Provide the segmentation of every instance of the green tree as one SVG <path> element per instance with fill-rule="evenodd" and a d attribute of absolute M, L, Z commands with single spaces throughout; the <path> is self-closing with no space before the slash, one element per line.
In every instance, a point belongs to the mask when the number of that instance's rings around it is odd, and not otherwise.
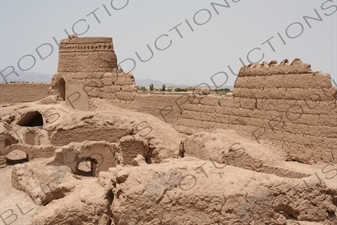
<path fill-rule="evenodd" d="M 162 91 L 166 91 L 166 87 L 165 84 L 163 84 L 161 90 Z"/>
<path fill-rule="evenodd" d="M 142 91 L 146 91 L 146 88 L 145 87 L 141 87 L 140 90 Z"/>
<path fill-rule="evenodd" d="M 187 92 L 187 89 L 182 89 L 184 88 L 177 87 L 177 89 L 176 87 L 174 91 L 177 92 Z"/>
<path fill-rule="evenodd" d="M 152 84 L 150 84 L 150 91 L 153 91 L 154 89 L 154 85 Z"/>
<path fill-rule="evenodd" d="M 232 91 L 228 88 L 223 88 L 225 89 L 216 89 L 211 91 L 215 91 L 217 93 L 223 92 L 221 93 L 225 94 L 229 92 L 230 92 Z"/>

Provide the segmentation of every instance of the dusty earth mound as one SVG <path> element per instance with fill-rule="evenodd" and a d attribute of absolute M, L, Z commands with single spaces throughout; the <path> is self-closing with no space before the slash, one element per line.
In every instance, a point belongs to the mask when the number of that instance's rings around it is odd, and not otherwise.
<path fill-rule="evenodd" d="M 18 149 L 27 152 L 29 160 L 36 157 L 42 157 L 38 152 L 33 149 L 28 150 L 20 145 L 40 146 L 41 148 L 49 146 L 55 146 L 45 157 L 51 157 L 56 147 L 65 146 L 73 142 L 81 143 L 87 141 L 105 141 L 111 143 L 115 143 L 125 155 L 124 163 L 129 164 L 138 154 L 142 154 L 148 163 L 157 163 L 168 157 L 175 157 L 178 155 L 179 145 L 182 140 L 183 136 L 176 131 L 169 125 L 150 115 L 125 110 L 110 106 L 106 109 L 95 109 L 86 112 L 74 110 L 64 102 L 52 104 L 54 99 L 51 96 L 39 102 L 22 104 L 8 107 L 3 107 L 0 113 L 0 123 L 2 128 L 0 137 L 3 144 L 0 150 L 0 161 L 4 164 L 5 155 L 14 150 Z M 104 106 L 104 101 L 99 103 Z M 94 151 L 91 153 L 100 153 Z M 14 144 L 17 144 L 14 149 Z"/>
<path fill-rule="evenodd" d="M 286 152 L 279 147 L 275 146 L 265 140 L 260 142 L 260 144 L 251 140 L 252 139 L 239 135 L 235 130 L 220 130 L 220 129 L 211 133 L 205 132 L 199 132 L 186 138 L 181 144 L 180 149 L 180 156 L 193 156 L 201 159 L 223 164 L 227 165 L 231 165 L 259 172 L 273 174 L 284 177 L 295 178 L 300 178 L 308 176 L 308 172 L 303 171 L 303 166 L 296 166 L 296 163 L 286 162 Z"/>
<path fill-rule="evenodd" d="M 249 171 L 231 166 L 220 165 L 194 158 L 183 158 L 169 161 L 160 165 L 148 165 L 140 167 L 110 169 L 109 173 L 102 174 L 103 178 L 110 180 L 115 197 L 111 207 L 115 224 L 135 223 L 140 220 L 144 224 L 286 224 L 291 221 L 315 221 L 327 224 L 333 224 L 337 222 L 336 217 L 337 189 L 330 183 L 320 183 L 312 176 L 303 180 L 286 178 Z"/>
<path fill-rule="evenodd" d="M 111 200 L 101 185 L 93 178 L 84 178 L 73 175 L 68 167 L 64 166 L 62 167 L 48 166 L 45 159 L 39 159 L 23 165 L 16 165 L 12 172 L 12 186 L 29 194 L 35 204 L 41 205 L 33 216 L 30 224 L 37 224 L 42 225 L 51 224 L 98 224 L 102 225 L 108 224 L 110 218 L 108 205 Z"/>
<path fill-rule="evenodd" d="M 105 190 L 98 184 L 96 177 L 100 171 L 106 171 L 111 167 L 118 165 L 134 165 L 158 163 L 165 159 L 178 157 L 180 143 L 184 136 L 176 131 L 169 125 L 150 115 L 125 110 L 109 106 L 102 110 L 97 108 L 86 112 L 75 110 L 55 96 L 50 96 L 40 101 L 11 105 L 3 105 L 0 112 L 0 157 L 1 179 L 1 209 L 0 213 L 2 221 L 9 224 L 105 224 L 110 220 L 108 202 Z M 31 221 L 31 215 L 36 209 L 37 205 L 43 205 L 37 211 L 37 216 Z M 46 206 L 58 208 L 57 214 L 55 210 L 42 212 Z M 7 184 L 29 195 L 21 195 L 14 189 L 2 184 Z M 91 181 L 85 184 L 79 184 L 80 179 L 88 180 L 90 176 Z M 20 164 L 13 168 L 12 177 L 10 173 L 13 164 Z M 104 107 L 105 102 L 100 101 L 100 107 Z M 46 161 L 41 160 L 41 158 L 50 158 Z M 68 195 L 74 197 L 65 199 Z M 94 203 L 98 206 L 91 208 Z M 93 196 L 87 197 L 91 192 Z M 80 204 L 86 202 L 85 206 Z M 100 198 L 103 192 L 104 197 Z"/>
<path fill-rule="evenodd" d="M 4 178 L 4 182 L 10 182 L 12 187 L 27 194 L 36 208 L 27 212 L 20 210 L 26 220 L 16 218 L 13 224 L 83 224 L 116 225 L 139 224 L 250 224 L 337 224 L 337 164 L 324 163 L 310 165 L 287 160 L 286 151 L 265 141 L 258 143 L 231 130 L 216 130 L 212 132 L 201 132 L 188 136 L 178 133 L 173 127 L 150 115 L 130 111 L 105 104 L 105 100 L 91 99 L 91 110 L 86 112 L 74 110 L 63 102 L 58 102 L 56 97 L 51 96 L 38 102 L 5 107 L 0 113 L 1 149 L 0 161 L 4 167 L 10 162 L 19 164 L 14 166 L 11 175 Z M 10 223 L 15 218 L 13 209 L 1 208 L 3 221 Z M 8 206 L 12 198 L 3 198 L 1 204 Z M 19 201 L 27 201 L 27 196 L 18 196 Z M 9 172 L 8 167 L 0 170 Z"/>
<path fill-rule="evenodd" d="M 311 172 L 309 177 L 299 179 L 282 177 L 272 174 L 261 173 L 223 164 L 206 161 L 191 157 L 187 157 L 180 159 L 168 159 L 160 164 L 141 164 L 141 166 L 117 166 L 99 174 L 98 178 L 90 178 L 72 174 L 69 168 L 51 165 L 52 159 L 37 159 L 23 165 L 15 165 L 12 175 L 12 185 L 17 188 L 29 194 L 36 203 L 42 203 L 32 217 L 31 224 L 114 224 L 118 225 L 131 224 L 278 224 L 309 224 L 314 221 L 320 224 L 336 224 L 337 198 L 337 191 L 336 182 L 332 177 L 337 175 L 331 169 L 323 174 L 318 168 L 310 168 Z"/>

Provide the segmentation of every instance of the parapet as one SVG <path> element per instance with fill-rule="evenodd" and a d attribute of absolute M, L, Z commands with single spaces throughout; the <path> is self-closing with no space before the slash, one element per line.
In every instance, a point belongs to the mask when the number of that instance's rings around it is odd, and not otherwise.
<path fill-rule="evenodd" d="M 111 72 L 115 68 L 117 68 L 117 58 L 113 48 L 113 43 L 112 38 L 108 37 L 87 37 L 79 38 L 76 36 L 72 35 L 65 39 L 61 40 L 59 48 L 59 57 L 58 72 Z"/>
<path fill-rule="evenodd" d="M 312 65 L 304 63 L 298 58 L 297 58 L 293 60 L 291 64 L 290 65 L 288 59 L 284 59 L 280 64 L 277 64 L 277 61 L 273 60 L 268 63 L 264 62 L 260 64 L 250 64 L 247 66 L 241 67 L 239 74 L 239 76 L 243 77 L 246 76 L 264 76 L 268 75 L 287 74 L 305 74 L 312 73 L 311 66 Z"/>

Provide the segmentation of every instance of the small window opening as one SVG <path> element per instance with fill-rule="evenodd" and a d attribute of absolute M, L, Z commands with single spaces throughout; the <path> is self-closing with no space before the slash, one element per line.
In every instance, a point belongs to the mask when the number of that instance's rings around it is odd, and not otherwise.
<path fill-rule="evenodd" d="M 32 111 L 34 112 L 29 112 L 24 115 L 18 122 L 17 124 L 21 126 L 33 127 L 38 126 L 43 126 L 43 118 L 41 114 L 37 111 Z"/>
<path fill-rule="evenodd" d="M 98 164 L 96 159 L 95 159 L 88 157 L 86 158 L 82 158 L 79 162 L 77 168 L 77 175 L 86 176 L 90 176 L 95 177 L 96 175 L 96 169 Z"/>

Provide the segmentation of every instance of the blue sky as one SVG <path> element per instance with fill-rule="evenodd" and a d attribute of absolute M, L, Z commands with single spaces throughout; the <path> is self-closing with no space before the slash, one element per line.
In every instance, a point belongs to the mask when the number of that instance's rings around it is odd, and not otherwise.
<path fill-rule="evenodd" d="M 112 37 L 116 54 L 121 67 L 126 71 L 131 70 L 135 77 L 142 79 L 148 78 L 171 83 L 195 85 L 201 83 L 221 86 L 227 79 L 225 73 L 229 76 L 226 85 L 233 85 L 236 77 L 229 68 L 236 74 L 242 65 L 239 58 L 246 64 L 258 61 L 263 57 L 263 61 L 277 60 L 279 62 L 286 58 L 292 61 L 295 57 L 311 64 L 313 71 L 320 71 L 331 74 L 331 77 L 337 81 L 337 1 L 293 1 L 277 0 L 273 1 L 233 0 L 195 1 L 190 0 L 180 1 L 144 1 L 140 0 L 80 1 L 29 1 L 1 0 L 0 71 L 6 75 L 11 71 L 10 65 L 20 74 L 25 70 L 38 73 L 53 74 L 57 72 L 58 47 L 53 38 L 58 41 L 67 37 L 64 28 L 72 35 L 72 26 L 78 35 L 88 29 L 82 36 L 103 36 Z M 147 44 L 153 50 L 153 57 L 146 62 L 141 62 L 136 53 L 145 61 L 151 57 Z M 40 45 L 39 52 L 44 59 L 40 58 L 36 50 Z M 315 18 L 311 19 L 304 16 Z"/>

